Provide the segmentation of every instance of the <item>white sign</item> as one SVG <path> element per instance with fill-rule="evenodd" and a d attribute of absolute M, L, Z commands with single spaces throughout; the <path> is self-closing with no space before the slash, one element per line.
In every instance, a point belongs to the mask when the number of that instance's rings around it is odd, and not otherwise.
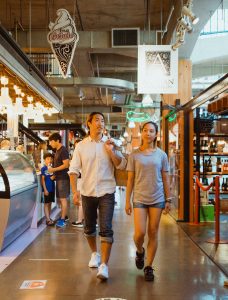
<path fill-rule="evenodd" d="M 47 281 L 48 280 L 25 280 L 20 287 L 20 289 L 44 289 L 46 285 Z"/>
<path fill-rule="evenodd" d="M 178 94 L 178 50 L 173 51 L 171 48 L 171 45 L 144 45 L 138 47 L 138 94 Z"/>
<path fill-rule="evenodd" d="M 68 11 L 64 9 L 57 9 L 57 15 L 58 17 L 54 23 L 51 22 L 49 25 L 50 31 L 47 37 L 48 41 L 50 44 L 55 57 L 59 65 L 62 76 L 66 78 L 72 62 L 77 43 L 79 40 L 79 36 L 76 30 L 75 24 Z"/>

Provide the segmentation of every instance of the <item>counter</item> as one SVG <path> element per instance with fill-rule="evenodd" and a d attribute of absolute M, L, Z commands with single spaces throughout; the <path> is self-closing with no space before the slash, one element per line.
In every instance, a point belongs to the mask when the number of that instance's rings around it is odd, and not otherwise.
<path fill-rule="evenodd" d="M 28 159 L 22 154 L 16 151 L 0 150 L 0 251 L 5 248 L 27 229 L 30 227 L 32 222 L 37 195 L 38 183 L 37 176 L 34 168 Z"/>

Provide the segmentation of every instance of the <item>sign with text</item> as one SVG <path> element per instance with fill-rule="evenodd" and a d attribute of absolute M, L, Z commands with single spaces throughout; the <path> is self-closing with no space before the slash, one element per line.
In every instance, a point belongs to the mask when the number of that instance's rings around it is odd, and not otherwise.
<path fill-rule="evenodd" d="M 20 287 L 20 289 L 44 289 L 46 285 L 47 281 L 48 280 L 25 280 Z"/>
<path fill-rule="evenodd" d="M 174 51 L 171 49 L 171 45 L 143 45 L 138 47 L 138 94 L 178 94 L 178 50 Z"/>
<path fill-rule="evenodd" d="M 70 68 L 76 47 L 77 43 L 79 40 L 79 36 L 76 30 L 75 22 L 74 22 L 69 13 L 66 9 L 57 9 L 57 15 L 58 17 L 54 23 L 51 22 L 49 25 L 50 31 L 47 37 L 48 41 L 50 44 L 55 57 L 59 65 L 62 76 L 66 78 Z"/>

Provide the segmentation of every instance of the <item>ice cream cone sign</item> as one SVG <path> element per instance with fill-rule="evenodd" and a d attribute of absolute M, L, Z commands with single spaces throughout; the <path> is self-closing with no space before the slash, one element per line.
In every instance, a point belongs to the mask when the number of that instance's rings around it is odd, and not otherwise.
<path fill-rule="evenodd" d="M 50 22 L 49 27 L 50 31 L 47 37 L 48 41 L 50 44 L 55 57 L 59 65 L 62 76 L 66 78 L 71 65 L 75 50 L 77 43 L 79 40 L 79 35 L 77 32 L 75 24 L 69 13 L 66 9 L 57 9 L 57 18 L 55 23 Z"/>

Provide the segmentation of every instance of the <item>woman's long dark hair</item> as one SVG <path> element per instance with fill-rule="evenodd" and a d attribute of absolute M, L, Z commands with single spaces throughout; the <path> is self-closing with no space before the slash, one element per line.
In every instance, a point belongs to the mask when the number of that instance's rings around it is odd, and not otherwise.
<path fill-rule="evenodd" d="M 144 123 L 141 130 L 142 132 L 144 128 L 147 124 L 152 124 L 154 126 L 156 133 L 156 135 L 157 135 L 158 131 L 158 126 L 155 122 L 151 121 L 147 121 L 149 122 Z M 157 136 L 155 138 L 153 142 L 154 146 L 156 145 L 157 140 Z M 143 140 L 142 143 L 143 145 Z"/>

